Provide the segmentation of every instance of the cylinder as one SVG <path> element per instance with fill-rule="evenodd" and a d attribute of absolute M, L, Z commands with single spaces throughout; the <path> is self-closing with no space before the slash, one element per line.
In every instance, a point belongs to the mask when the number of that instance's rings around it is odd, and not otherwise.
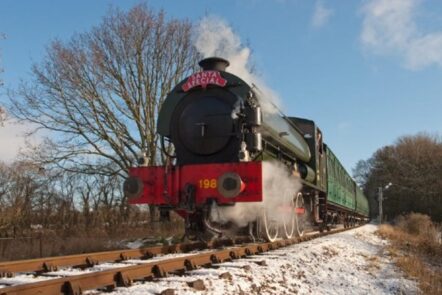
<path fill-rule="evenodd" d="M 250 126 L 261 126 L 262 122 L 261 107 L 257 106 L 253 108 L 249 107 L 245 109 L 245 112 L 247 120 L 247 124 Z"/>
<path fill-rule="evenodd" d="M 257 152 L 262 151 L 262 136 L 260 132 L 250 132 L 246 134 L 246 138 L 247 148 L 252 152 Z"/>
<path fill-rule="evenodd" d="M 301 162 L 298 166 L 299 168 L 299 172 L 301 176 L 301 178 L 308 182 L 313 183 L 314 183 L 315 177 L 315 173 L 313 169 L 306 165 L 302 163 Z"/>

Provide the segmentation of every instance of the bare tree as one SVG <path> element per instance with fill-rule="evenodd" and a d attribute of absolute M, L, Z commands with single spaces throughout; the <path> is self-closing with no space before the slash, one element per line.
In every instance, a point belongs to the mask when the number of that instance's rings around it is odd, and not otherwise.
<path fill-rule="evenodd" d="M 37 174 L 35 165 L 29 162 L 20 161 L 7 165 L 0 162 L 0 209 L 2 212 L 0 220 L 0 227 L 9 231 L 13 231 L 15 236 L 18 230 L 22 230 L 29 227 L 32 221 L 32 213 L 38 206 L 39 197 L 45 194 L 45 189 L 42 182 L 40 182 L 36 176 Z"/>
<path fill-rule="evenodd" d="M 121 177 L 117 176 L 92 175 L 73 173 L 61 169 L 57 170 L 53 169 L 47 171 L 29 161 L 17 161 L 10 164 L 0 163 L 0 235 L 22 234 L 28 232 L 35 223 L 43 229 L 51 229 L 56 230 L 62 235 L 71 233 L 73 229 L 88 231 L 90 229 L 104 229 L 110 231 L 120 230 L 122 224 L 127 224 L 140 221 L 141 215 L 132 214 L 132 209 L 136 214 L 136 210 L 127 205 L 122 192 Z"/>
<path fill-rule="evenodd" d="M 6 118 L 6 112 L 3 106 L 1 104 L 0 107 L 0 127 L 2 126 Z M 0 53 L 0 74 L 4 71 L 3 70 L 1 63 L 1 51 Z M 0 75 L 0 89 L 0 91 L 3 85 L 3 81 Z M 0 32 L 0 40 L 1 40 L 5 38 L 4 34 Z"/>
<path fill-rule="evenodd" d="M 140 152 L 146 153 L 151 165 L 155 165 L 161 161 L 158 136 L 156 132 L 156 120 L 159 109 L 171 87 L 176 84 L 193 70 L 197 54 L 192 45 L 192 26 L 187 20 L 167 19 L 163 12 L 154 12 L 144 5 L 139 5 L 126 12 L 112 10 L 99 25 L 88 32 L 75 36 L 68 42 L 54 41 L 50 46 L 43 62 L 33 67 L 33 82 L 21 85 L 14 95 L 10 95 L 11 107 L 11 114 L 22 120 L 30 121 L 42 129 L 53 131 L 50 138 L 34 154 L 41 163 L 54 163 L 64 168 L 85 173 L 115 174 L 124 175 L 127 168 L 133 165 Z M 52 149 L 51 153 L 44 152 L 48 146 Z"/>
<path fill-rule="evenodd" d="M 373 164 L 372 158 L 368 160 L 359 160 L 356 164 L 355 168 L 352 169 L 352 173 L 354 178 L 356 182 L 359 186 L 363 186 L 367 181 L 371 171 Z"/>
<path fill-rule="evenodd" d="M 384 211 L 388 217 L 393 218 L 399 214 L 411 212 L 418 212 L 430 215 L 435 221 L 442 221 L 442 178 L 442 141 L 439 137 L 426 134 L 418 134 L 414 136 L 405 136 L 400 138 L 392 145 L 383 147 L 376 151 L 370 159 L 358 164 L 354 172 L 355 179 L 361 179 L 369 199 L 372 215 L 377 215 L 377 193 L 378 187 L 382 187 L 391 182 L 393 185 L 385 192 Z"/>

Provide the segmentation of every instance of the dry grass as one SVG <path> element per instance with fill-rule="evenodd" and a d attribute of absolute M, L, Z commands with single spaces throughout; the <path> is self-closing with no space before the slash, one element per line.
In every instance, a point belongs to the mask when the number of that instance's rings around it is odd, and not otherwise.
<path fill-rule="evenodd" d="M 431 222 L 429 216 L 413 213 L 398 219 L 395 226 L 387 225 L 381 225 L 378 232 L 379 235 L 391 241 L 388 251 L 395 262 L 408 276 L 418 281 L 421 290 L 423 294 L 442 294 L 442 245 L 440 242 L 440 227 Z"/>
<path fill-rule="evenodd" d="M 365 270 L 373 276 L 376 276 L 376 272 L 377 274 L 380 268 L 380 260 L 378 256 L 368 256 L 370 257 L 366 257 L 368 263 L 364 268 Z"/>
<path fill-rule="evenodd" d="M 89 229 L 86 231 L 82 229 L 59 232 L 51 231 L 47 231 L 33 235 L 29 238 L 6 239 L 0 240 L 0 261 L 27 259 L 42 257 L 66 255 L 110 250 L 121 249 L 126 247 L 127 242 L 139 239 L 149 239 L 153 244 L 160 243 L 166 243 L 164 238 L 169 237 L 174 237 L 173 241 L 177 241 L 184 234 L 184 225 L 182 219 L 173 219 L 173 221 L 165 223 L 156 222 L 154 223 L 148 223 L 142 226 L 126 226 L 121 228 L 109 230 L 99 229 Z"/>

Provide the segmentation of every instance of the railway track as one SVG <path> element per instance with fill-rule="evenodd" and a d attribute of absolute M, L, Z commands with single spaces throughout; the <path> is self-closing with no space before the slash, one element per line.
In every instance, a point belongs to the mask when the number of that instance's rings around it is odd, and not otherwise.
<path fill-rule="evenodd" d="M 0 295 L 25 294 L 81 294 L 88 290 L 101 289 L 109 291 L 118 286 L 129 286 L 136 281 L 150 280 L 163 277 L 170 273 L 181 274 L 202 267 L 211 267 L 212 265 L 247 257 L 316 238 L 348 230 L 341 228 L 322 233 L 316 232 L 309 233 L 302 237 L 271 242 L 255 243 L 242 240 L 238 241 L 218 241 L 211 243 L 200 243 L 180 244 L 168 246 L 159 246 L 140 249 L 100 252 L 66 256 L 8 262 L 0 263 L 0 277 L 12 277 L 25 273 L 35 277 L 35 281 L 0 288 Z M 67 268 L 80 268 L 82 272 L 56 272 Z M 96 268 L 107 263 L 108 267 Z"/>

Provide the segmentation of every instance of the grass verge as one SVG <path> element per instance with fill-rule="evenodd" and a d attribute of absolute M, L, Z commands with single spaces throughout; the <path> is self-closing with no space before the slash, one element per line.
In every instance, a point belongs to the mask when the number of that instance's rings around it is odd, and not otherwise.
<path fill-rule="evenodd" d="M 431 222 L 428 216 L 416 213 L 411 214 L 398 218 L 394 225 L 381 225 L 377 234 L 391 242 L 388 249 L 397 266 L 405 272 L 407 276 L 417 281 L 420 289 L 423 294 L 442 294 L 442 254 L 441 233 L 441 227 Z"/>

